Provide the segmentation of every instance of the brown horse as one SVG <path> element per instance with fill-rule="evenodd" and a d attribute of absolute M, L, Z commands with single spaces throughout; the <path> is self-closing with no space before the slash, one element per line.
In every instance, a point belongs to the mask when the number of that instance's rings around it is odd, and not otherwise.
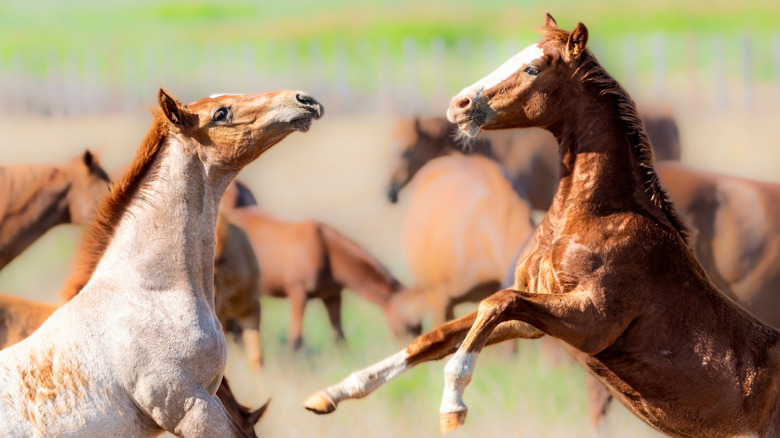
<path fill-rule="evenodd" d="M 28 338 L 0 352 L 0 389 L 5 402 L 0 404 L 0 436 L 35 436 L 39 435 L 92 436 L 98 435 L 155 436 L 165 430 L 182 437 L 209 436 L 244 437 L 215 395 L 223 376 L 226 356 L 225 340 L 214 310 L 214 253 L 218 205 L 226 187 L 242 168 L 294 131 L 307 131 L 313 120 L 322 116 L 322 106 L 310 97 L 294 90 L 251 95 L 227 95 L 203 99 L 185 106 L 161 89 L 154 120 L 126 176 L 99 205 L 95 220 L 85 235 L 79 264 L 92 275 L 78 295 L 58 309 Z"/>
<path fill-rule="evenodd" d="M 538 128 L 494 131 L 488 132 L 476 139 L 469 142 L 467 149 L 474 153 L 495 159 L 504 166 L 517 187 L 517 191 L 527 196 L 533 209 L 546 211 L 550 206 L 558 184 L 558 164 L 557 143 L 553 134 Z M 392 203 L 397 202 L 400 190 L 410 182 L 419 169 L 431 160 L 444 155 L 464 153 L 462 141 L 458 141 L 457 128 L 444 117 L 398 119 L 390 140 L 393 158 L 386 194 Z M 668 109 L 646 108 L 641 113 L 648 135 L 652 143 L 656 160 L 680 160 L 679 132 L 675 121 Z"/>
<path fill-rule="evenodd" d="M 53 304 L 35 301 L 0 293 L 0 350 L 4 349 L 21 341 L 28 337 L 43 324 L 43 322 L 59 307 Z M 228 384 L 227 380 L 224 376 L 216 393 L 220 401 L 236 423 L 249 437 L 257 437 L 254 427 L 267 409 L 268 402 L 256 410 L 252 410 L 237 401 Z"/>
<path fill-rule="evenodd" d="M 442 429 L 448 432 L 463 422 L 467 411 L 461 396 L 471 377 L 478 354 L 486 344 L 512 337 L 537 337 L 548 334 L 564 341 L 581 364 L 608 386 L 614 395 L 639 417 L 662 432 L 679 437 L 779 436 L 780 428 L 778 377 L 780 370 L 780 332 L 762 323 L 716 289 L 686 243 L 686 230 L 662 190 L 653 167 L 651 148 L 632 100 L 586 48 L 588 33 L 582 22 L 570 33 L 559 28 L 548 14 L 543 41 L 524 50 L 493 73 L 464 90 L 452 100 L 447 117 L 469 136 L 481 130 L 541 126 L 553 132 L 560 144 L 560 181 L 553 204 L 517 267 L 514 288 L 498 292 L 481 303 L 477 312 L 439 327 L 415 340 L 408 348 L 308 399 L 305 407 L 318 412 L 331 412 L 342 399 L 361 397 L 413 365 L 455 353 L 445 368 L 445 387 L 441 410 Z"/>
<path fill-rule="evenodd" d="M 661 181 L 676 209 L 691 227 L 691 247 L 715 286 L 732 298 L 760 320 L 776 328 L 780 328 L 780 273 L 777 268 L 780 264 L 780 184 L 759 181 L 695 169 L 677 162 L 663 161 L 656 163 L 655 168 Z M 596 426 L 602 421 L 611 398 L 608 392 L 593 377 L 589 375 L 588 390 L 591 402 L 590 413 L 591 419 Z"/>
<path fill-rule="evenodd" d="M 762 321 L 776 328 L 780 328 L 780 235 L 780 184 L 754 180 L 699 170 L 674 162 L 659 162 L 656 166 L 659 178 L 680 214 L 692 228 L 691 245 L 714 285 L 734 299 Z"/>
<path fill-rule="evenodd" d="M 518 250 L 532 234 L 531 208 L 527 199 L 519 195 L 498 163 L 483 156 L 453 154 L 436 158 L 420 168 L 411 183 L 409 204 L 402 228 L 402 240 L 407 263 L 416 279 L 415 287 L 393 297 L 392 309 L 408 328 L 419 327 L 424 313 L 432 312 L 434 326 L 454 318 L 454 307 L 461 302 L 477 302 L 489 296 L 497 290 L 515 259 Z"/>
<path fill-rule="evenodd" d="M 86 223 L 92 215 L 98 198 L 108 191 L 109 179 L 97 156 L 88 150 L 68 162 L 55 165 L 25 165 L 0 167 L 0 270 L 4 267 L 49 229 L 59 224 L 70 223 L 80 225 Z"/>
<path fill-rule="evenodd" d="M 261 294 L 265 296 L 287 297 L 291 304 L 290 342 L 295 349 L 302 346 L 302 321 L 307 301 L 314 298 L 322 298 L 337 340 L 342 341 L 344 337 L 341 321 L 341 292 L 345 287 L 380 306 L 385 312 L 391 326 L 395 331 L 400 327 L 397 320 L 388 310 L 391 297 L 402 290 L 402 286 L 381 263 L 356 243 L 329 226 L 315 221 L 293 222 L 281 221 L 253 205 L 234 209 L 227 216 L 246 231 L 255 250 L 261 273 Z"/>

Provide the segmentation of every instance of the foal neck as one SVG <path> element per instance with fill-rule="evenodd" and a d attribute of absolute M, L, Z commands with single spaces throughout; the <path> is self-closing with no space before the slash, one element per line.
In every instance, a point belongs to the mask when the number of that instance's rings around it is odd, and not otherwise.
<path fill-rule="evenodd" d="M 606 215 L 617 211 L 638 210 L 648 211 L 662 221 L 677 228 L 676 222 L 663 209 L 665 194 L 657 187 L 649 188 L 648 171 L 653 172 L 649 157 L 643 157 L 643 147 L 635 130 L 642 129 L 641 122 L 633 120 L 634 109 L 627 117 L 624 109 L 609 95 L 604 95 L 595 90 L 586 88 L 579 100 L 579 109 L 575 109 L 554 131 L 560 150 L 560 181 L 554 204 L 572 205 L 569 201 L 576 200 L 576 204 L 594 214 Z M 656 196 L 663 197 L 660 205 Z M 652 192 L 657 188 L 659 193 Z"/>
<path fill-rule="evenodd" d="M 220 199 L 232 176 L 222 173 L 215 175 L 200 159 L 194 147 L 185 139 L 169 136 L 141 182 L 136 195 L 130 202 L 115 231 L 114 235 L 97 267 L 93 278 L 99 278 L 102 272 L 123 279 L 122 285 L 131 285 L 136 289 L 159 291 L 188 289 L 200 294 L 213 306 L 213 267 L 217 213 Z"/>

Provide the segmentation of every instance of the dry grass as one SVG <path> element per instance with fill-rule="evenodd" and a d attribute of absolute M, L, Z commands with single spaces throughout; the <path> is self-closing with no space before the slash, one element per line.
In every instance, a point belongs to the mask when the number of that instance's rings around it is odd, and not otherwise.
<path fill-rule="evenodd" d="M 250 374 L 240 350 L 231 343 L 227 374 L 240 400 L 257 407 L 270 396 L 273 403 L 258 429 L 263 436 L 384 437 L 438 437 L 438 404 L 443 384 L 442 363 L 429 364 L 412 371 L 363 400 L 344 403 L 332 416 L 319 417 L 304 411 L 300 404 L 310 393 L 403 347 L 389 335 L 380 311 L 349 294 L 344 308 L 348 347 L 334 347 L 321 304 L 315 303 L 308 309 L 305 330 L 307 351 L 294 355 L 285 347 L 288 316 L 287 302 L 280 300 L 263 300 L 263 338 L 267 368 L 259 375 Z M 250 183 L 262 205 L 282 217 L 292 219 L 317 218 L 349 234 L 385 262 L 403 281 L 410 282 L 398 242 L 399 224 L 406 205 L 390 206 L 383 198 L 387 139 L 394 117 L 326 117 L 304 135 L 294 134 L 245 170 L 241 176 Z M 499 346 L 483 354 L 465 398 L 471 409 L 466 425 L 452 436 L 485 436 L 582 437 L 595 436 L 587 420 L 581 368 L 567 361 L 557 364 L 542 350 L 540 341 L 523 341 L 516 355 Z M 148 127 L 149 117 L 115 119 L 106 117 L 75 120 L 26 119 L 1 120 L 0 163 L 47 162 L 67 159 L 87 146 L 103 145 L 103 159 L 109 169 L 129 161 Z M 780 115 L 776 112 L 733 112 L 712 117 L 680 117 L 685 161 L 702 167 L 775 181 L 780 154 Z M 79 230 L 62 226 L 48 234 L 0 273 L 0 291 L 55 302 L 60 284 L 68 271 Z M 615 404 L 603 436 L 651 437 L 659 435 Z"/>

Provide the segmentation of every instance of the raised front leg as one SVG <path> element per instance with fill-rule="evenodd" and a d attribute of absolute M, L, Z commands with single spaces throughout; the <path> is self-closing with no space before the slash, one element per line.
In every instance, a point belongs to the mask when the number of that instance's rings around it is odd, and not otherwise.
<path fill-rule="evenodd" d="M 333 413 L 340 401 L 365 397 L 385 383 L 411 368 L 424 362 L 442 359 L 456 351 L 476 318 L 476 311 L 470 314 L 442 325 L 427 333 L 418 337 L 405 349 L 367 368 L 354 372 L 337 384 L 316 393 L 308 398 L 304 403 L 304 408 L 319 414 Z M 544 334 L 522 322 L 513 321 L 499 325 L 487 341 L 491 344 L 519 337 L 534 338 Z"/>
<path fill-rule="evenodd" d="M 496 327 L 514 320 L 523 321 L 547 333 L 568 343 L 586 354 L 595 354 L 611 344 L 620 335 L 633 317 L 624 312 L 616 311 L 605 312 L 603 303 L 584 292 L 575 292 L 556 294 L 536 294 L 512 290 L 502 290 L 481 302 L 475 322 L 459 348 L 445 367 L 445 386 L 440 412 L 441 430 L 445 433 L 455 429 L 465 421 L 467 408 L 462 399 L 463 391 L 471 379 L 478 354 L 487 343 Z"/>

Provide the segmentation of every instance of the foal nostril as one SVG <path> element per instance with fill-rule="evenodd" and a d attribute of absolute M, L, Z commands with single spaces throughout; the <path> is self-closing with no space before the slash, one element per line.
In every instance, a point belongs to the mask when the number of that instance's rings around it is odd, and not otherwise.
<path fill-rule="evenodd" d="M 311 107 L 314 107 L 319 103 L 311 97 L 303 94 L 297 94 L 296 96 L 296 100 L 304 105 Z"/>
<path fill-rule="evenodd" d="M 472 99 L 468 97 L 463 97 L 459 99 L 458 99 L 455 104 L 457 108 L 462 110 L 464 109 L 468 109 L 472 104 Z"/>

